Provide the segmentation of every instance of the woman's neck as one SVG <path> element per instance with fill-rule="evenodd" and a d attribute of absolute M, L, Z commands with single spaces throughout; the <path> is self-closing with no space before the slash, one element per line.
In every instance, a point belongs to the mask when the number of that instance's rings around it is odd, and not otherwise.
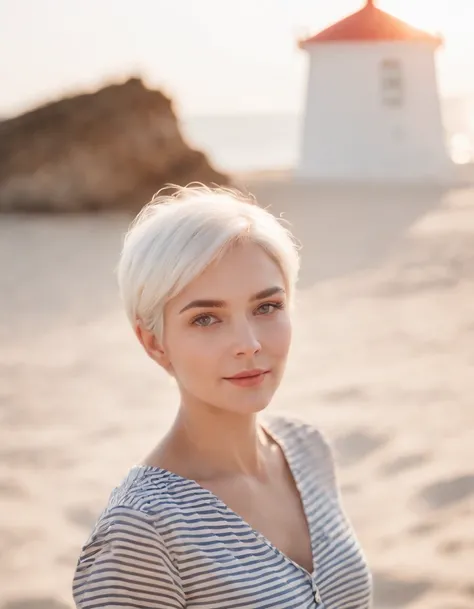
<path fill-rule="evenodd" d="M 256 414 L 239 414 L 208 406 L 201 405 L 194 407 L 182 404 L 173 425 L 154 455 L 153 459 L 166 464 L 160 466 L 188 478 L 204 481 L 210 479 L 227 478 L 237 476 L 248 476 L 260 479 L 266 479 L 265 456 L 268 452 L 270 443 L 265 433 L 258 424 Z"/>

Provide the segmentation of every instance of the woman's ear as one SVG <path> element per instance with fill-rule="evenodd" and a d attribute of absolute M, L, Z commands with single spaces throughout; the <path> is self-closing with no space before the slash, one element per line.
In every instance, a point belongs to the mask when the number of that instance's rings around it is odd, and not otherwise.
<path fill-rule="evenodd" d="M 157 363 L 168 372 L 171 373 L 171 364 L 162 345 L 154 333 L 146 329 L 142 321 L 137 318 L 134 329 L 136 336 L 150 358 Z"/>

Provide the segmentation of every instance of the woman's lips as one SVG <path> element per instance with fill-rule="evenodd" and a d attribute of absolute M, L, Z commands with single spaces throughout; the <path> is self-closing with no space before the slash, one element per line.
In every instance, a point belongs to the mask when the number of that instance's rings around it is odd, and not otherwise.
<path fill-rule="evenodd" d="M 270 370 L 263 370 L 258 372 L 249 371 L 247 376 L 243 376 L 240 374 L 237 376 L 231 377 L 224 379 L 230 382 L 237 386 L 244 387 L 252 387 L 257 386 L 264 382 L 265 378 L 269 374 Z"/>

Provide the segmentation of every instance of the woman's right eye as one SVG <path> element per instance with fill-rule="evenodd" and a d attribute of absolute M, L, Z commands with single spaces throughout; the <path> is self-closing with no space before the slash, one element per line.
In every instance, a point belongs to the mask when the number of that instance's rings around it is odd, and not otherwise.
<path fill-rule="evenodd" d="M 203 327 L 208 327 L 214 324 L 213 320 L 217 320 L 215 316 L 208 314 L 203 314 L 198 316 L 191 321 L 192 325 L 195 325 Z"/>

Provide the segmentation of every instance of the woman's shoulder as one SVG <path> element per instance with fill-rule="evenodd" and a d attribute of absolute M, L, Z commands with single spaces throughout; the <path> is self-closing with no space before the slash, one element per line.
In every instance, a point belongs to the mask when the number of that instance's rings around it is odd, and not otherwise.
<path fill-rule="evenodd" d="M 283 440 L 290 441 L 295 445 L 300 445 L 303 447 L 311 446 L 313 450 L 319 451 L 321 455 L 333 459 L 333 452 L 331 444 L 323 430 L 317 425 L 304 418 L 284 413 L 277 412 L 275 413 L 265 413 L 262 417 L 262 422 L 269 432 Z"/>
<path fill-rule="evenodd" d="M 324 432 L 316 425 L 301 417 L 290 416 L 278 413 L 264 416 L 262 422 L 268 431 L 282 447 L 288 460 L 297 468 L 313 478 L 318 480 L 320 484 L 327 487 L 331 493 L 337 492 L 337 481 L 334 454 L 331 445 Z"/>
<path fill-rule="evenodd" d="M 192 490 L 193 482 L 165 470 L 145 465 L 139 465 L 131 468 L 119 485 L 114 488 L 105 507 L 99 516 L 92 533 L 92 537 L 96 537 L 102 530 L 107 530 L 112 526 L 119 528 L 126 526 L 132 521 L 135 529 L 143 528 L 155 531 L 158 536 L 166 537 L 172 528 L 171 523 L 178 523 L 186 517 L 186 509 L 189 503 L 197 500 L 193 495 Z"/>
<path fill-rule="evenodd" d="M 166 476 L 155 475 L 145 467 L 137 467 L 132 469 L 119 486 L 114 489 L 106 506 L 81 549 L 73 580 L 73 595 L 78 609 L 91 609 L 106 606 L 97 599 L 113 598 L 113 606 L 129 606 L 131 598 L 145 598 L 145 590 L 150 601 L 139 606 L 151 606 L 163 599 L 173 599 L 173 606 L 184 606 L 179 573 L 175 563 L 167 518 L 176 516 L 166 482 Z"/>

